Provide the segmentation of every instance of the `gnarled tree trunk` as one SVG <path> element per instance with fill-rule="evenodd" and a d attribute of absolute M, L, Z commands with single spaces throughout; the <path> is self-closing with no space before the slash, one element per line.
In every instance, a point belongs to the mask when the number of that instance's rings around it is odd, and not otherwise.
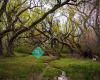
<path fill-rule="evenodd" d="M 14 43 L 13 42 L 9 42 L 7 48 L 7 56 L 14 56 Z"/>
<path fill-rule="evenodd" d="M 0 39 L 0 56 L 4 55 L 3 54 L 3 50 L 2 43 L 2 39 Z"/>
<path fill-rule="evenodd" d="M 5 44 L 7 44 L 6 48 L 7 52 L 6 51 L 7 55 L 8 56 L 14 56 L 14 41 L 11 41 L 12 37 L 14 33 L 12 32 L 8 34 L 7 37 L 7 43 Z"/>

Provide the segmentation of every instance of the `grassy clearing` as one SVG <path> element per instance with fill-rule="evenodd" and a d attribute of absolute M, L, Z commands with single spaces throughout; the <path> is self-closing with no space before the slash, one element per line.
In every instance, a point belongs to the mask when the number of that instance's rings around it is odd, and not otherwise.
<path fill-rule="evenodd" d="M 22 57 L 17 57 L 3 58 L 0 59 L 0 77 L 1 79 L 0 80 L 3 78 L 5 79 L 6 78 L 10 80 L 27 80 L 28 77 L 30 73 L 42 72 L 44 67 L 43 61 L 42 57 L 40 60 L 38 60 L 32 56 L 28 56 L 30 55 Z"/>
<path fill-rule="evenodd" d="M 71 80 L 100 80 L 100 75 L 99 77 L 100 73 L 100 62 L 93 61 L 88 59 L 85 60 L 81 59 L 67 58 L 66 59 L 62 59 L 54 61 L 50 63 L 51 67 L 55 68 L 58 73 L 54 75 L 58 75 L 59 71 L 63 70 L 64 71 L 66 72 L 66 77 L 67 75 L 70 79 Z M 47 75 L 48 78 L 50 73 Z M 51 73 L 53 72 L 55 71 L 51 71 Z M 50 76 L 51 78 L 51 75 Z"/>
<path fill-rule="evenodd" d="M 37 59 L 33 57 L 35 56 L 29 55 L 24 55 L 26 56 L 23 56 L 19 57 L 21 56 L 6 58 L 0 58 L 0 78 L 3 78 L 6 80 L 5 78 L 7 78 L 9 80 L 30 80 L 28 79 L 31 73 L 33 73 L 42 74 L 43 76 L 43 80 L 49 80 L 47 79 L 54 80 L 52 79 L 56 76 L 59 76 L 60 75 L 62 70 L 66 72 L 66 77 L 67 75 L 70 79 L 71 80 L 100 80 L 100 76 L 99 78 L 100 72 L 100 62 L 98 62 L 86 59 L 87 60 L 82 59 L 66 58 L 61 59 L 50 62 L 48 67 L 44 67 L 46 66 L 43 64 L 44 61 L 52 59 L 49 57 L 45 57 L 47 56 L 40 58 L 42 59 Z M 1 80 L 3 79 L 0 79 Z"/>

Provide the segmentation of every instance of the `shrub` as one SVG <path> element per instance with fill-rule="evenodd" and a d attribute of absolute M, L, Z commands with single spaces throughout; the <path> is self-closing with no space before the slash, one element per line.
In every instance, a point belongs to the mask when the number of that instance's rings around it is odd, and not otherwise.
<path fill-rule="evenodd" d="M 15 52 L 22 53 L 31 53 L 31 52 L 28 48 L 24 48 L 20 47 L 19 48 L 15 48 Z"/>

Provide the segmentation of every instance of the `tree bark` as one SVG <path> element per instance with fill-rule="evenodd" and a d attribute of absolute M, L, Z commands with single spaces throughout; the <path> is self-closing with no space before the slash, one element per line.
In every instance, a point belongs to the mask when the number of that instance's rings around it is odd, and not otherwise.
<path fill-rule="evenodd" d="M 100 42 L 100 21 L 99 23 L 100 19 L 99 17 L 100 13 L 100 4 L 99 0 L 96 0 L 96 14 L 95 27 L 95 32 L 97 36 L 99 45 L 100 45 L 99 40 Z"/>
<path fill-rule="evenodd" d="M 2 39 L 0 39 L 0 56 L 4 55 L 3 54 L 3 50 L 2 43 Z"/>
<path fill-rule="evenodd" d="M 7 48 L 7 55 L 8 57 L 13 56 L 14 56 L 14 43 L 13 42 L 9 42 Z"/>
<path fill-rule="evenodd" d="M 6 48 L 7 52 L 6 53 L 8 57 L 10 56 L 14 56 L 14 41 L 10 41 L 10 40 L 12 37 L 14 33 L 12 32 L 8 34 L 7 35 L 7 44 Z"/>

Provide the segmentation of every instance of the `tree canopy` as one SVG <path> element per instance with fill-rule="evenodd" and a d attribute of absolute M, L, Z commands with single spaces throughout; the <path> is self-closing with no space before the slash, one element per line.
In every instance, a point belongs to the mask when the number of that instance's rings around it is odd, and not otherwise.
<path fill-rule="evenodd" d="M 4 55 L 6 53 L 7 56 L 11 56 L 14 55 L 14 49 L 19 42 L 18 43 L 18 38 L 20 41 L 20 38 L 24 40 L 26 40 L 31 44 L 41 44 L 46 46 L 46 42 L 48 42 L 49 46 L 54 49 L 55 46 L 58 47 L 60 46 L 60 51 L 65 45 L 71 52 L 72 53 L 77 53 L 79 54 L 88 53 L 88 51 L 91 51 L 91 55 L 93 52 L 93 56 L 95 54 L 99 56 L 100 56 L 99 51 L 98 51 L 100 48 L 100 42 L 99 44 L 100 38 L 100 1 L 98 0 L 1 0 L 0 3 L 0 55 Z M 98 49 L 97 51 L 95 50 Z"/>

